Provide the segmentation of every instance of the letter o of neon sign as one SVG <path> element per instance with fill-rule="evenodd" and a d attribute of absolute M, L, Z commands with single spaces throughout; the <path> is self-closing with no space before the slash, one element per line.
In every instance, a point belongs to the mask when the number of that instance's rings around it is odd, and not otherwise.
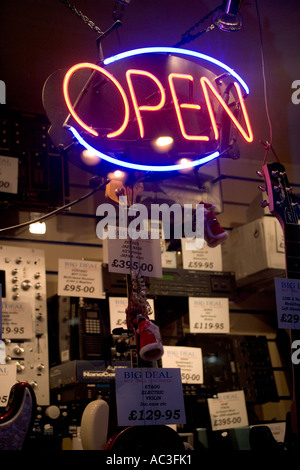
<path fill-rule="evenodd" d="M 79 63 L 70 68 L 66 74 L 64 78 L 63 85 L 63 92 L 66 104 L 69 111 L 72 116 L 80 125 L 83 128 L 89 133 L 97 137 L 99 135 L 97 131 L 91 127 L 86 124 L 78 115 L 75 110 L 71 102 L 68 89 L 70 80 L 72 76 L 77 70 L 85 68 L 94 70 L 99 72 L 106 76 L 116 87 L 120 93 L 122 97 L 124 103 L 125 111 L 124 116 L 124 120 L 122 124 L 119 129 L 106 135 L 109 138 L 115 137 L 123 132 L 127 125 L 129 120 L 129 106 L 126 94 L 121 85 L 115 78 L 114 76 L 107 71 L 101 67 L 91 63 Z"/>

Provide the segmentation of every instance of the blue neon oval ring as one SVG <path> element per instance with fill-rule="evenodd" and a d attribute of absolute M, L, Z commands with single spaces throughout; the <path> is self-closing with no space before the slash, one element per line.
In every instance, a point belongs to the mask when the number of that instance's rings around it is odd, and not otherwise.
<path fill-rule="evenodd" d="M 97 150 L 85 141 L 74 127 L 68 127 L 68 128 L 81 145 L 92 152 L 101 159 L 118 166 L 134 170 L 162 172 L 169 171 L 177 171 L 195 167 L 199 165 L 204 164 L 220 156 L 219 152 L 215 152 L 209 155 L 193 161 L 180 164 L 168 165 L 145 165 L 126 162 L 112 157 Z M 241 85 L 247 94 L 249 94 L 249 88 L 241 77 L 232 69 L 218 60 L 204 54 L 189 50 L 172 47 L 149 47 L 145 48 L 141 48 L 117 54 L 103 61 L 103 65 L 108 65 L 122 59 L 142 54 L 153 53 L 165 53 L 185 55 L 208 61 L 222 68 L 231 74 Z"/>

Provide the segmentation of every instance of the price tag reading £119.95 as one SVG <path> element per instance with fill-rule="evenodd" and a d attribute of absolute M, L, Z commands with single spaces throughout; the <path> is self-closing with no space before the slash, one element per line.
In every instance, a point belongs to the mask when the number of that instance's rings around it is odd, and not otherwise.
<path fill-rule="evenodd" d="M 229 303 L 227 298 L 199 298 L 189 297 L 189 315 L 190 333 L 229 333 L 230 326 L 229 317 Z"/>

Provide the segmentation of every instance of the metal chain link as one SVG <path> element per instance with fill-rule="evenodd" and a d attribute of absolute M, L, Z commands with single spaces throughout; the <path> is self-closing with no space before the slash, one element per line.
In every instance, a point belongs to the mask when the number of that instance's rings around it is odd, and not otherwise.
<path fill-rule="evenodd" d="M 212 30 L 216 27 L 213 23 L 203 30 L 195 34 L 190 34 L 197 28 L 206 20 L 210 17 L 223 6 L 224 2 L 218 6 L 213 10 L 211 11 L 197 22 L 191 27 L 183 34 L 181 40 L 173 47 L 178 47 L 194 40 L 203 34 Z M 103 31 L 91 20 L 67 0 L 58 0 L 62 3 L 80 18 L 86 24 L 92 29 L 96 31 L 98 34 L 102 35 Z M 122 10 L 121 15 L 124 14 Z"/>
<path fill-rule="evenodd" d="M 98 34 L 102 35 L 103 33 L 103 31 L 91 20 L 79 10 L 72 4 L 67 0 L 58 0 L 62 3 L 74 13 L 86 24 L 92 29 L 96 31 Z"/>
<path fill-rule="evenodd" d="M 191 27 L 183 34 L 182 35 L 181 41 L 178 42 L 174 47 L 178 47 L 192 41 L 193 40 L 197 38 L 203 34 L 212 30 L 216 27 L 213 23 L 203 30 L 195 34 L 191 34 L 192 32 L 193 31 L 197 28 L 209 18 L 223 6 L 224 2 L 211 11 L 197 22 Z"/>

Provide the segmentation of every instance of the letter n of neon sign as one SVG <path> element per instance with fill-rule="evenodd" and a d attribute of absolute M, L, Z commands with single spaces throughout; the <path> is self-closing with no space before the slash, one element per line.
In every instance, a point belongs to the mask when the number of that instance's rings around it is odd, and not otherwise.
<path fill-rule="evenodd" d="M 219 132 L 217 126 L 215 117 L 209 96 L 207 88 L 208 86 L 212 92 L 226 112 L 244 138 L 248 142 L 253 142 L 253 135 L 249 119 L 244 101 L 239 84 L 235 81 L 234 83 L 245 122 L 247 131 L 245 131 L 232 112 L 226 103 L 214 87 L 209 79 L 205 77 L 201 77 L 200 82 L 202 87 L 209 113 L 216 140 L 219 138 Z"/>

